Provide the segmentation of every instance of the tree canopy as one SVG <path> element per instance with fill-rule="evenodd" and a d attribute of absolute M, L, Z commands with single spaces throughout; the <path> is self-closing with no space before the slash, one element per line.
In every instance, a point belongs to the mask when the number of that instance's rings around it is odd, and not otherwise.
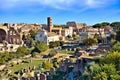
<path fill-rule="evenodd" d="M 120 78 L 120 52 L 118 47 L 120 46 L 120 42 L 118 42 L 112 46 L 112 51 L 111 51 L 103 56 L 104 57 L 99 58 L 99 61 L 98 62 L 91 65 L 89 65 L 92 63 L 89 63 L 89 64 L 86 68 L 85 71 L 80 78 L 80 80 L 119 80 Z"/>
<path fill-rule="evenodd" d="M 97 44 L 98 42 L 96 38 L 92 38 L 91 37 L 83 39 L 83 43 L 88 46 L 91 46 Z"/>
<path fill-rule="evenodd" d="M 52 48 L 62 46 L 64 45 L 64 41 L 53 41 L 49 43 L 49 47 Z"/>
<path fill-rule="evenodd" d="M 103 26 L 107 26 L 111 24 L 108 22 L 102 22 L 101 25 Z"/>
<path fill-rule="evenodd" d="M 39 41 L 35 42 L 35 49 L 39 52 L 43 52 L 49 49 L 49 46 L 43 41 Z"/>
<path fill-rule="evenodd" d="M 120 42 L 117 42 L 112 46 L 111 51 L 114 51 L 112 52 L 116 51 L 120 52 Z"/>
<path fill-rule="evenodd" d="M 17 51 L 16 52 L 16 53 L 21 54 L 29 54 L 29 53 L 28 49 L 24 46 L 22 47 L 18 47 Z"/>
<path fill-rule="evenodd" d="M 30 37 L 34 40 L 35 40 L 35 35 L 36 37 L 37 31 L 35 30 L 30 30 L 29 33 L 30 33 Z"/>
<path fill-rule="evenodd" d="M 110 25 L 110 23 L 108 22 L 103 22 L 101 23 L 97 23 L 93 25 L 93 28 L 99 28 L 104 27 Z"/>
<path fill-rule="evenodd" d="M 113 27 L 120 27 L 120 22 L 112 22 L 110 25 Z"/>
<path fill-rule="evenodd" d="M 53 66 L 52 62 L 51 64 L 49 60 L 45 60 L 47 61 L 44 61 L 42 65 L 43 67 L 44 68 L 48 70 Z"/>
<path fill-rule="evenodd" d="M 99 41 L 97 42 L 100 43 L 102 42 L 102 38 L 101 38 L 100 34 L 95 34 L 94 37 L 95 38 Z"/>
<path fill-rule="evenodd" d="M 91 27 L 96 28 L 101 28 L 103 26 L 99 23 L 95 24 Z"/>

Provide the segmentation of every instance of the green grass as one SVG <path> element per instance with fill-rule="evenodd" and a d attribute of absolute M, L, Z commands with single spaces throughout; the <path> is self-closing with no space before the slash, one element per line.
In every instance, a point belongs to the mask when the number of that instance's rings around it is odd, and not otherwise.
<path fill-rule="evenodd" d="M 59 52 L 62 53 L 73 54 L 76 52 L 74 51 L 67 51 L 64 49 Z"/>
<path fill-rule="evenodd" d="M 47 55 L 48 55 L 51 50 L 52 49 L 49 49 L 45 51 L 40 53 L 40 54 Z"/>
<path fill-rule="evenodd" d="M 28 61 L 28 63 L 22 63 L 15 65 L 10 69 L 14 72 L 15 72 L 27 67 L 37 66 L 43 62 L 44 61 L 38 60 L 32 60 L 32 62 Z"/>

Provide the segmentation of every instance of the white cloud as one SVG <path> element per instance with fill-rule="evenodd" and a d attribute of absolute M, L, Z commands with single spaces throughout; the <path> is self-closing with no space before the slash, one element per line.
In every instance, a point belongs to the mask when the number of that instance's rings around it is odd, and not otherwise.
<path fill-rule="evenodd" d="M 118 0 L 86 0 L 86 5 L 93 8 L 102 7 L 112 4 Z"/>
<path fill-rule="evenodd" d="M 73 9 L 75 9 L 77 5 L 77 8 L 82 9 L 86 8 L 85 9 L 87 8 L 85 7 L 89 8 L 93 8 L 104 7 L 104 6 L 112 4 L 112 3 L 118 1 L 116 0 L 0 0 L 0 9 L 12 8 L 16 7 L 27 6 L 32 6 L 34 4 L 38 4 L 44 6 L 50 7 L 58 9 L 70 9 L 68 8 Z M 30 4 L 32 5 L 29 5 Z"/>
<path fill-rule="evenodd" d="M 10 9 L 18 7 L 31 6 L 37 4 L 37 5 L 41 5 L 45 7 L 49 7 L 59 9 L 66 9 L 70 7 L 72 5 L 73 5 L 76 0 L 23 0 L 25 1 L 21 0 L 0 0 L 0 9 Z"/>
<path fill-rule="evenodd" d="M 45 1 L 39 0 L 35 0 L 37 1 L 41 4 L 47 6 L 48 6 L 59 9 L 63 9 L 67 7 L 69 7 L 73 4 L 70 3 L 74 3 L 74 0 L 43 0 Z"/>

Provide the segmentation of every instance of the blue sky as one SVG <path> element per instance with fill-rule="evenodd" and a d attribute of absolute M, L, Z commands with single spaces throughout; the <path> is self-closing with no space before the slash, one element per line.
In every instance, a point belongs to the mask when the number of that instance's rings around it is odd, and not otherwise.
<path fill-rule="evenodd" d="M 38 23 L 42 24 L 46 23 L 46 20 L 47 16 L 52 16 L 54 25 L 55 24 L 64 24 L 68 21 L 75 21 L 79 23 L 86 23 L 89 25 L 90 25 L 101 22 L 107 21 L 109 22 L 120 21 L 120 0 L 0 0 L 0 23 L 7 22 L 11 23 L 15 22 L 22 23 L 20 22 L 29 23 Z"/>

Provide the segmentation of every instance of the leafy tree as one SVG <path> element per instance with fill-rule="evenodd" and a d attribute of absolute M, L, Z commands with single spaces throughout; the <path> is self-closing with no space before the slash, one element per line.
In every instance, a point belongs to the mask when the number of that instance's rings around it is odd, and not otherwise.
<path fill-rule="evenodd" d="M 30 45 L 32 48 L 35 44 L 34 40 L 32 39 L 30 39 Z"/>
<path fill-rule="evenodd" d="M 16 52 L 16 53 L 21 54 L 29 54 L 29 53 L 28 49 L 24 46 L 22 47 L 18 47 L 17 51 Z"/>
<path fill-rule="evenodd" d="M 112 52 L 116 51 L 120 52 L 120 42 L 117 42 L 112 46 L 111 51 L 114 51 Z"/>
<path fill-rule="evenodd" d="M 55 50 L 51 50 L 49 54 L 50 58 L 51 57 L 57 54 L 57 51 Z"/>
<path fill-rule="evenodd" d="M 49 47 L 51 48 L 58 47 L 58 43 L 57 45 L 56 43 L 52 41 L 53 42 L 49 42 Z"/>
<path fill-rule="evenodd" d="M 33 39 L 31 38 L 27 40 L 26 39 L 25 43 L 28 48 L 30 48 L 34 47 L 35 43 Z"/>
<path fill-rule="evenodd" d="M 91 78 L 90 73 L 86 72 L 84 72 L 80 78 L 80 80 L 91 80 Z"/>
<path fill-rule="evenodd" d="M 120 76 L 118 73 L 118 71 L 116 69 L 114 64 L 92 64 L 88 65 L 88 66 L 86 70 L 82 75 L 80 78 L 80 80 L 119 80 Z"/>
<path fill-rule="evenodd" d="M 64 45 L 64 41 L 57 41 L 53 42 L 53 41 L 49 43 L 49 47 L 52 48 L 60 46 L 63 46 Z"/>
<path fill-rule="evenodd" d="M 102 24 L 98 23 L 96 24 L 95 24 L 91 27 L 96 28 L 101 28 L 102 26 Z"/>
<path fill-rule="evenodd" d="M 45 70 L 51 70 L 49 69 L 53 66 L 52 62 L 51 64 L 49 60 L 47 60 L 42 63 L 43 68 L 47 69 Z"/>
<path fill-rule="evenodd" d="M 116 43 L 116 40 L 115 39 L 111 39 L 111 41 L 110 41 L 112 45 Z"/>
<path fill-rule="evenodd" d="M 30 30 L 29 32 L 32 39 L 35 40 L 35 35 L 36 37 L 37 31 L 35 30 Z"/>
<path fill-rule="evenodd" d="M 98 40 L 98 43 L 101 43 L 103 39 L 101 37 L 99 34 L 95 34 L 94 37 L 95 38 Z"/>
<path fill-rule="evenodd" d="M 111 24 L 108 22 L 102 22 L 101 25 L 103 26 L 107 26 Z"/>
<path fill-rule="evenodd" d="M 100 65 L 98 68 L 94 69 L 93 74 L 92 73 L 93 80 L 119 80 L 120 76 L 119 78 L 119 73 L 118 75 L 114 65 L 112 64 L 103 64 L 105 65 Z M 117 77 L 114 77 L 115 76 Z"/>
<path fill-rule="evenodd" d="M 58 41 L 60 42 L 60 46 L 63 46 L 64 45 L 64 41 Z"/>
<path fill-rule="evenodd" d="M 32 52 L 31 55 L 33 57 L 34 57 L 39 53 L 36 52 Z"/>
<path fill-rule="evenodd" d="M 53 67 L 58 68 L 59 67 L 58 62 L 53 62 Z"/>
<path fill-rule="evenodd" d="M 116 47 L 119 47 L 120 43 L 120 42 L 118 42 L 112 46 L 112 48 L 113 50 L 105 55 L 100 59 L 100 58 L 96 60 L 97 59 L 93 59 L 97 61 L 94 61 L 98 63 L 95 64 L 89 64 L 86 69 L 85 71 L 80 78 L 80 80 L 119 80 L 120 78 L 120 53 L 118 48 Z"/>
<path fill-rule="evenodd" d="M 116 31 L 120 30 L 120 22 L 112 22 L 110 25 L 112 26 L 115 31 Z"/>
<path fill-rule="evenodd" d="M 75 40 L 79 39 L 79 35 L 73 34 L 72 36 L 74 40 Z"/>
<path fill-rule="evenodd" d="M 55 41 L 55 44 L 58 46 L 56 47 L 60 46 L 60 41 Z"/>
<path fill-rule="evenodd" d="M 112 22 L 110 25 L 113 27 L 120 27 L 120 22 Z"/>
<path fill-rule="evenodd" d="M 106 55 L 104 57 L 101 61 L 101 64 L 114 64 L 116 69 L 116 70 L 120 71 L 120 52 L 111 52 Z"/>
<path fill-rule="evenodd" d="M 93 28 L 100 28 L 110 25 L 110 23 L 108 22 L 101 22 L 103 23 L 98 23 L 93 25 Z"/>
<path fill-rule="evenodd" d="M 3 52 L 5 53 L 0 53 L 0 65 L 3 64 L 4 64 L 10 60 L 17 57 L 21 57 L 21 55 L 15 52 Z M 22 58 L 24 55 L 26 54 L 22 54 Z"/>
<path fill-rule="evenodd" d="M 116 37 L 117 33 L 115 32 L 110 35 L 111 39 L 116 39 Z"/>
<path fill-rule="evenodd" d="M 107 74 L 104 72 L 100 72 L 95 75 L 94 75 L 93 79 L 94 78 L 93 80 L 107 80 Z"/>
<path fill-rule="evenodd" d="M 9 60 L 9 53 L 7 52 L 3 52 L 5 53 L 0 53 L 0 64 L 3 64 Z"/>
<path fill-rule="evenodd" d="M 49 49 L 48 45 L 43 41 L 37 41 L 35 44 L 35 50 L 37 50 L 39 52 L 43 52 Z"/>
<path fill-rule="evenodd" d="M 90 38 L 87 38 L 83 39 L 83 43 L 88 46 L 90 46 L 94 45 L 98 43 L 97 39 L 89 37 Z"/>
<path fill-rule="evenodd" d="M 102 24 L 98 23 L 92 26 L 94 28 L 98 28 L 99 34 L 102 39 L 100 28 L 102 27 Z"/>

